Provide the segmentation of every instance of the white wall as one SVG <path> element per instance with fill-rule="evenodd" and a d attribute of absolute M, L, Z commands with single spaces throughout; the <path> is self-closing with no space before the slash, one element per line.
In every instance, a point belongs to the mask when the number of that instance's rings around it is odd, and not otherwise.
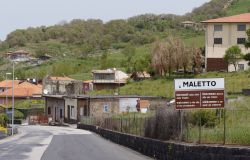
<path fill-rule="evenodd" d="M 77 120 L 77 99 L 65 98 L 65 118 L 67 118 Z M 70 117 L 68 117 L 68 104 L 70 107 Z M 74 108 L 71 113 L 71 106 L 74 106 Z"/>
<path fill-rule="evenodd" d="M 221 31 L 214 31 L 214 25 L 216 24 L 212 23 L 207 25 L 206 34 L 206 58 L 223 58 L 227 49 L 234 45 L 237 45 L 237 38 L 246 38 L 247 40 L 247 35 L 245 31 L 237 31 L 237 27 L 238 23 L 222 23 L 223 27 L 223 30 Z M 246 49 L 244 45 L 238 45 L 241 49 L 244 54 L 249 53 L 250 51 L 250 49 Z M 215 44 L 214 46 L 214 38 L 221 38 L 223 39 L 223 43 L 221 44 Z M 247 29 L 249 29 L 250 28 L 250 24 L 247 24 Z"/>
<path fill-rule="evenodd" d="M 120 112 L 126 112 L 128 111 L 127 109 L 129 108 L 129 112 L 137 112 L 137 111 L 136 107 L 138 98 L 120 98 L 119 100 L 119 104 Z"/>

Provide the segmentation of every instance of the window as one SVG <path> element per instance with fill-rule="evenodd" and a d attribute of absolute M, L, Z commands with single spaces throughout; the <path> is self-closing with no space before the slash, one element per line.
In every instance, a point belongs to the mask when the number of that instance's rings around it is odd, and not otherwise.
<path fill-rule="evenodd" d="M 244 64 L 238 64 L 238 70 L 240 71 L 244 70 Z"/>
<path fill-rule="evenodd" d="M 244 24 L 240 24 L 237 26 L 237 30 L 240 31 L 246 31 L 246 25 Z"/>
<path fill-rule="evenodd" d="M 51 113 L 51 107 L 48 107 L 48 115 L 52 114 Z"/>
<path fill-rule="evenodd" d="M 103 108 L 103 112 L 105 112 L 105 113 L 109 111 L 109 106 L 108 105 L 104 105 Z"/>
<path fill-rule="evenodd" d="M 223 26 L 221 25 L 214 25 L 214 31 L 222 31 L 223 30 Z"/>
<path fill-rule="evenodd" d="M 84 115 L 84 111 L 82 106 L 80 109 L 80 116 L 83 116 Z"/>
<path fill-rule="evenodd" d="M 245 44 L 246 42 L 246 38 L 237 38 L 237 44 Z"/>
<path fill-rule="evenodd" d="M 222 38 L 214 38 L 214 44 L 222 44 Z"/>
<path fill-rule="evenodd" d="M 74 115 L 74 106 L 71 106 L 71 117 L 75 116 Z"/>

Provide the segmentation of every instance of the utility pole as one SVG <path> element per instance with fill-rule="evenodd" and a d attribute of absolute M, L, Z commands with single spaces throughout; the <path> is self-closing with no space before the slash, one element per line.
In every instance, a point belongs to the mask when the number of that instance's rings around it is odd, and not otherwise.
<path fill-rule="evenodd" d="M 12 77 L 13 75 L 12 79 L 13 77 L 12 82 L 12 136 L 14 133 L 14 61 L 13 63 L 13 70 Z"/>

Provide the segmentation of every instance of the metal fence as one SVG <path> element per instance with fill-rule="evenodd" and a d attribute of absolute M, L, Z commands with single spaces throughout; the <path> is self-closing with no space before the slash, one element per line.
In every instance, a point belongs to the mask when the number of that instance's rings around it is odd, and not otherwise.
<path fill-rule="evenodd" d="M 210 109 L 192 110 L 178 111 L 163 109 L 157 109 L 156 111 L 152 111 L 146 114 L 136 113 L 131 113 L 105 116 L 101 117 L 82 117 L 82 123 L 99 126 L 107 129 L 130 134 L 152 138 L 163 140 L 173 140 L 177 141 L 193 143 L 216 144 L 233 144 L 250 145 L 250 110 L 233 110 L 225 109 L 227 110 L 220 109 L 214 110 Z"/>

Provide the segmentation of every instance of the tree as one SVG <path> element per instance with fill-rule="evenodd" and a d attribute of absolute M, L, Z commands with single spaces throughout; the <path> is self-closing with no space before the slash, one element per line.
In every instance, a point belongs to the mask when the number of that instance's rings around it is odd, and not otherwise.
<path fill-rule="evenodd" d="M 247 53 L 244 57 L 245 60 L 248 61 L 248 65 L 250 66 L 250 53 Z"/>
<path fill-rule="evenodd" d="M 106 69 L 108 62 L 107 63 L 108 59 L 108 52 L 106 51 L 105 50 L 102 54 L 100 61 L 101 63 L 101 69 Z"/>
<path fill-rule="evenodd" d="M 159 41 L 158 41 L 154 44 L 151 54 L 151 63 L 153 64 L 151 64 L 154 69 L 155 69 L 156 73 L 157 74 L 161 76 L 164 76 L 166 72 L 164 61 L 164 56 L 163 56 L 165 48 L 164 43 Z"/>
<path fill-rule="evenodd" d="M 247 30 L 248 39 L 245 45 L 246 48 L 249 48 L 250 46 L 250 29 Z"/>
<path fill-rule="evenodd" d="M 240 47 L 236 45 L 234 46 L 233 46 L 229 48 L 226 51 L 226 55 L 225 53 L 224 59 L 228 64 L 232 64 L 234 67 L 236 72 L 237 68 L 238 62 L 242 57 L 243 59 L 243 56 L 240 48 L 238 48 Z"/>
<path fill-rule="evenodd" d="M 202 54 L 202 50 L 201 48 L 197 48 L 193 46 L 192 48 L 191 46 L 192 58 L 192 66 L 194 73 L 194 74 L 201 73 L 202 71 L 202 65 L 203 61 Z"/>

